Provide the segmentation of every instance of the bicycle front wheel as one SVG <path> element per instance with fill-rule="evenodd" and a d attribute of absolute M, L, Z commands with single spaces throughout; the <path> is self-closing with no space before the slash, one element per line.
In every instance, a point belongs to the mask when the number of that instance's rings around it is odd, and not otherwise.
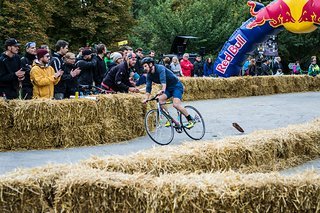
<path fill-rule="evenodd" d="M 205 124 L 202 116 L 199 111 L 195 108 L 191 106 L 185 106 L 185 108 L 191 116 L 193 119 L 194 123 L 193 127 L 187 129 L 188 121 L 185 116 L 181 113 L 180 114 L 180 121 L 182 125 L 182 127 L 185 133 L 191 138 L 195 140 L 199 140 L 203 138 L 205 134 Z"/>
<path fill-rule="evenodd" d="M 170 143 L 173 139 L 174 135 L 174 129 L 172 124 L 171 119 L 169 119 L 167 115 L 161 113 L 160 116 L 157 109 L 153 109 L 148 112 L 145 117 L 145 125 L 146 131 L 150 138 L 155 142 L 160 145 L 166 145 Z"/>

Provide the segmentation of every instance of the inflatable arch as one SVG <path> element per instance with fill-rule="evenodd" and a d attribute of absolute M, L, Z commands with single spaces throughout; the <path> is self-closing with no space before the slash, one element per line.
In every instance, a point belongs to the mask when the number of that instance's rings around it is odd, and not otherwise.
<path fill-rule="evenodd" d="M 264 41 L 269 35 L 273 35 L 278 33 L 285 28 L 287 30 L 294 33 L 309 33 L 317 29 L 317 25 L 320 25 L 320 0 L 276 0 L 265 6 L 260 3 L 250 1 L 247 3 L 250 8 L 250 13 L 253 17 L 248 20 L 238 28 L 224 45 L 217 58 L 214 64 L 214 73 L 221 77 L 238 76 L 247 53 L 253 50 L 256 44 Z"/>

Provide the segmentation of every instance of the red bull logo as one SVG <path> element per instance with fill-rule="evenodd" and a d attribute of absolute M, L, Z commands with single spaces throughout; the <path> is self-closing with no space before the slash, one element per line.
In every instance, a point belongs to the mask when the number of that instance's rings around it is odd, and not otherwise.
<path fill-rule="evenodd" d="M 216 70 L 224 75 L 230 64 L 233 60 L 234 58 L 244 46 L 247 42 L 248 41 L 239 34 L 235 37 L 236 42 L 234 45 L 230 45 L 227 49 L 228 50 L 224 52 L 225 58 L 222 62 L 217 65 Z"/>
<path fill-rule="evenodd" d="M 309 0 L 304 6 L 302 10 L 302 14 L 300 18 L 299 19 L 299 23 L 304 22 L 311 22 L 315 24 L 320 24 L 320 1 L 318 0 Z"/>
<path fill-rule="evenodd" d="M 279 0 L 273 2 L 267 6 L 263 8 L 257 12 L 255 12 L 256 6 L 256 2 L 250 1 L 247 3 L 250 7 L 250 13 L 254 18 L 255 16 L 255 20 L 248 24 L 246 28 L 251 29 L 257 26 L 261 26 L 265 24 L 268 20 L 270 22 L 269 23 L 272 27 L 276 28 L 283 25 L 284 23 L 288 23 L 289 22 L 294 23 L 295 21 L 291 13 L 290 7 L 288 6 L 284 0 Z"/>
<path fill-rule="evenodd" d="M 320 25 L 320 0 L 277 0 L 257 11 L 257 2 L 250 1 L 247 3 L 250 8 L 250 12 L 254 19 L 254 20 L 248 23 L 246 27 L 249 29 L 252 29 L 258 26 L 261 26 L 267 23 L 271 26 L 275 28 L 280 26 L 284 26 L 288 30 L 295 33 L 308 33 L 313 31 L 318 28 L 314 25 Z"/>

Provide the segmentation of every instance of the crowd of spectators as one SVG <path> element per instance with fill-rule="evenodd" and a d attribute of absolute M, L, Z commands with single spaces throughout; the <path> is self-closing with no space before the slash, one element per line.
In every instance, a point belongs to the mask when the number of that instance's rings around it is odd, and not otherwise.
<path fill-rule="evenodd" d="M 70 97 L 81 91 L 82 86 L 87 88 L 91 86 L 95 88 L 100 88 L 100 91 L 126 92 L 139 92 L 138 86 L 146 83 L 146 75 L 140 63 L 143 58 L 147 56 L 154 58 L 157 54 L 152 50 L 144 56 L 142 48 L 138 48 L 134 51 L 130 46 L 121 46 L 117 52 L 108 51 L 104 44 L 98 44 L 94 48 L 84 47 L 79 48 L 79 52 L 76 54 L 69 51 L 69 42 L 62 40 L 56 41 L 52 55 L 48 45 L 42 45 L 37 48 L 36 42 L 29 42 L 24 45 L 25 49 L 25 53 L 21 58 L 19 54 L 20 45 L 16 39 L 10 38 L 5 41 L 5 50 L 0 56 L 0 96 L 9 99 L 53 98 L 58 100 Z M 163 65 L 179 77 L 215 77 L 213 59 L 210 57 L 203 58 L 198 54 L 192 63 L 189 59 L 189 53 L 184 53 L 180 62 L 178 57 L 169 58 L 165 57 L 162 61 Z M 256 59 L 249 56 L 243 66 L 240 75 L 260 76 L 261 75 L 283 75 L 283 68 L 280 56 L 273 59 L 261 58 Z M 292 74 L 307 74 L 314 76 L 320 74 L 320 69 L 317 63 L 316 57 L 312 56 L 310 65 L 308 71 L 302 71 L 299 61 L 296 61 L 292 67 Z"/>

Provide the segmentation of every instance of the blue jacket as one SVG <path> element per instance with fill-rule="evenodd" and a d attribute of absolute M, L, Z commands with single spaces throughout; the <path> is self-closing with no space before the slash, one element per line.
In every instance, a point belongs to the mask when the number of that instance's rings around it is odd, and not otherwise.
<path fill-rule="evenodd" d="M 170 70 L 165 67 L 165 66 L 157 64 L 155 64 L 155 73 L 149 73 L 147 74 L 146 85 L 146 91 L 147 93 L 151 93 L 152 87 L 152 82 L 159 84 L 166 84 L 167 88 L 175 86 L 179 81 L 178 77 Z"/>
<path fill-rule="evenodd" d="M 205 62 L 203 70 L 203 75 L 205 76 L 209 76 L 213 74 L 213 66 L 214 68 L 213 63 L 209 64 L 206 62 Z"/>

